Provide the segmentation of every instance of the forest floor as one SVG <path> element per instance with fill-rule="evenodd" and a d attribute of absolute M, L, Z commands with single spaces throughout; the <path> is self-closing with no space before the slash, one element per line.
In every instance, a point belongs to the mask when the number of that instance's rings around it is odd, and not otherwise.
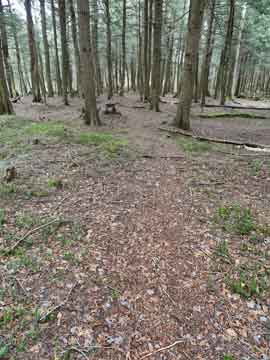
<path fill-rule="evenodd" d="M 30 97 L 15 105 L 16 117 L 0 117 L 0 170 L 4 177 L 6 167 L 15 166 L 17 175 L 11 182 L 0 181 L 0 359 L 54 359 L 189 360 L 202 359 L 225 360 L 270 359 L 270 153 L 252 151 L 235 146 L 203 142 L 157 129 L 170 124 L 176 111 L 173 99 L 168 97 L 158 113 L 151 112 L 131 96 L 116 99 L 121 115 L 102 115 L 103 126 L 93 132 L 80 119 L 80 102 L 73 98 L 69 107 L 62 106 L 60 99 L 49 99 L 49 105 L 32 105 Z M 240 117 L 234 117 L 240 110 L 228 110 L 222 116 L 217 108 L 205 109 L 203 114 L 212 114 L 211 118 L 201 118 L 200 108 L 194 105 L 192 119 L 193 132 L 200 135 L 270 144 L 270 111 L 247 111 Z M 238 100 L 246 105 L 266 106 L 262 103 Z M 98 106 L 103 107 L 105 99 L 101 98 Z M 255 119 L 259 115 L 266 119 Z"/>

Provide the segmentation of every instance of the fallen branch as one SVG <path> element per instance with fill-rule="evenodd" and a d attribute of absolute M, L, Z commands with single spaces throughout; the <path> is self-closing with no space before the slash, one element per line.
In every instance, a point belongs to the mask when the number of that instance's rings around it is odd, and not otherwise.
<path fill-rule="evenodd" d="M 180 155 L 176 155 L 160 156 L 156 156 L 148 154 L 144 154 L 143 153 L 142 158 L 151 159 L 183 159 L 184 157 Z"/>
<path fill-rule="evenodd" d="M 212 142 L 226 144 L 235 145 L 245 147 L 255 148 L 264 149 L 270 149 L 270 146 L 254 143 L 243 142 L 234 140 L 230 140 L 214 138 L 204 137 L 192 134 L 191 132 L 171 127 L 159 127 L 158 129 L 162 131 L 166 131 L 172 133 L 179 134 L 190 137 L 197 140 L 202 141 Z"/>
<path fill-rule="evenodd" d="M 232 109 L 249 110 L 258 110 L 258 111 L 262 110 L 269 111 L 270 109 L 270 108 L 266 108 L 250 107 L 243 106 L 231 105 L 221 105 L 209 104 L 205 104 L 204 107 L 213 108 L 225 108 Z"/>
<path fill-rule="evenodd" d="M 178 340 L 171 344 L 165 347 L 163 347 L 154 351 L 151 352 L 147 354 L 140 358 L 140 360 L 142 360 L 156 354 L 166 350 L 168 350 L 177 345 L 186 341 L 183 339 L 180 340 Z"/>
<path fill-rule="evenodd" d="M 21 243 L 25 241 L 28 237 L 42 229 L 47 227 L 54 223 L 61 221 L 59 219 L 55 219 L 45 224 L 43 224 L 37 227 L 30 230 L 21 238 L 9 249 L 5 251 L 5 254 L 9 254 L 9 253 L 14 251 Z"/>
<path fill-rule="evenodd" d="M 73 291 L 78 284 L 77 282 L 70 290 L 65 300 L 63 301 L 59 304 L 54 307 L 44 315 L 40 318 L 39 317 L 38 322 L 42 322 L 48 318 L 51 314 L 59 309 L 64 306 L 68 302 L 71 295 Z"/>

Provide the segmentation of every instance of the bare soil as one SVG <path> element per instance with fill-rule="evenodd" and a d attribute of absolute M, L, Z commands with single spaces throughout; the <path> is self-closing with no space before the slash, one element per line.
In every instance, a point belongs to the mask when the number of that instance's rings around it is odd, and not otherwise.
<path fill-rule="evenodd" d="M 145 359 L 222 359 L 270 359 L 270 299 L 269 295 L 270 253 L 270 235 L 265 230 L 255 245 L 251 241 L 252 234 L 240 235 L 221 226 L 215 219 L 219 208 L 235 204 L 251 211 L 254 221 L 267 231 L 270 224 L 270 154 L 258 154 L 231 146 L 210 148 L 206 151 L 186 152 L 179 142 L 179 137 L 160 132 L 158 126 L 172 123 L 176 107 L 169 98 L 167 104 L 162 104 L 160 113 L 153 113 L 146 108 L 133 108 L 140 104 L 135 96 L 121 97 L 115 97 L 121 115 L 102 115 L 103 127 L 97 132 L 107 132 L 125 137 L 128 141 L 128 155 L 122 152 L 114 159 L 99 157 L 96 148 L 62 142 L 54 143 L 41 139 L 27 156 L 14 157 L 13 163 L 19 175 L 13 182 L 20 190 L 15 195 L 0 199 L 0 208 L 4 209 L 7 215 L 0 238 L 3 248 L 10 248 L 27 230 L 18 226 L 16 219 L 22 213 L 49 220 L 61 218 L 63 222 L 58 226 L 49 227 L 49 231 L 37 232 L 31 237 L 32 243 L 22 242 L 15 253 L 0 255 L 0 351 L 7 345 L 8 351 L 2 359 L 117 359 L 134 360 Z M 270 144 L 270 120 L 229 118 L 213 119 L 200 119 L 197 115 L 201 109 L 194 104 L 192 118 L 192 127 L 195 134 Z M 69 107 L 61 106 L 61 99 L 48 99 L 49 105 L 33 105 L 30 98 L 23 98 L 23 104 L 15 105 L 16 115 L 39 122 L 63 121 L 66 127 L 89 131 L 80 118 L 81 102 L 72 98 Z M 256 275 L 263 273 L 269 286 L 245 298 L 234 292 L 227 280 L 235 277 L 240 266 L 256 265 Z M 61 186 L 50 190 L 43 196 L 25 197 L 25 189 L 42 189 L 50 178 L 61 178 Z M 223 242 L 228 243 L 229 257 L 217 254 L 216 249 Z M 106 100 L 100 97 L 98 105 L 102 108 Z M 10 319 L 6 316 L 9 309 L 12 314 Z M 270 112 L 262 111 L 267 118 Z M 247 286 L 242 279 L 242 287 Z M 39 320 L 47 314 L 44 321 Z"/>

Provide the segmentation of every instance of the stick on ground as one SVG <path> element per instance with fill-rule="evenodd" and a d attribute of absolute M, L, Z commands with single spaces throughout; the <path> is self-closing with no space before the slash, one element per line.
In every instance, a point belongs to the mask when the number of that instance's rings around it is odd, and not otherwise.
<path fill-rule="evenodd" d="M 171 344 L 165 347 L 163 347 L 157 350 L 151 352 L 145 355 L 138 360 L 142 360 L 154 355 L 163 351 L 164 351 L 168 350 L 177 345 L 186 341 L 183 339 L 179 340 L 178 340 Z"/>

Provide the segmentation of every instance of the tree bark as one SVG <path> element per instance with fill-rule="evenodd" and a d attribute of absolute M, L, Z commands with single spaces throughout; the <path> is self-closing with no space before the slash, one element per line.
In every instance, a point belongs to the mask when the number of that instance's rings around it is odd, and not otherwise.
<path fill-rule="evenodd" d="M 235 64 L 233 76 L 232 92 L 232 96 L 234 96 L 236 95 L 237 83 L 240 70 L 240 61 L 239 63 L 240 55 L 241 43 L 243 30 L 244 30 L 246 14 L 247 10 L 247 4 L 245 3 L 243 4 L 241 18 L 237 41 L 236 48 Z"/>
<path fill-rule="evenodd" d="M 93 0 L 93 17 L 92 36 L 92 40 L 93 48 L 95 63 L 95 72 L 97 87 L 97 94 L 98 96 L 102 93 L 103 89 L 103 84 L 102 80 L 100 64 L 99 53 L 99 37 L 98 33 L 99 29 L 99 20 L 98 7 L 97 0 Z"/>
<path fill-rule="evenodd" d="M 221 75 L 221 95 L 220 104 L 223 105 L 225 104 L 226 100 L 228 85 L 229 74 L 230 60 L 232 44 L 233 30 L 234 22 L 235 4 L 235 0 L 230 0 L 230 8 L 228 20 L 227 30 L 225 42 L 224 53 L 224 60 Z"/>
<path fill-rule="evenodd" d="M 104 0 L 105 7 L 106 23 L 106 28 L 107 48 L 107 62 L 108 82 L 108 99 L 111 99 L 113 96 L 113 84 L 112 71 L 113 73 L 112 64 L 112 51 L 111 46 L 112 42 L 111 27 L 111 23 L 110 4 L 110 0 Z"/>
<path fill-rule="evenodd" d="M 62 82 L 61 77 L 60 66 L 58 50 L 57 32 L 56 27 L 56 20 L 55 9 L 54 0 L 51 0 L 51 12 L 52 16 L 53 36 L 54 43 L 55 59 L 55 64 L 56 78 L 57 92 L 58 96 L 61 96 L 62 94 Z"/>
<path fill-rule="evenodd" d="M 93 60 L 93 55 L 91 47 L 90 34 L 90 25 L 89 0 L 77 0 L 79 28 L 80 55 L 83 77 L 82 76 L 83 91 L 85 102 L 84 115 L 85 123 L 88 125 L 100 125 L 100 122 L 97 109 L 96 102 L 96 91 Z"/>
<path fill-rule="evenodd" d="M 41 17 L 42 33 L 43 42 L 45 57 L 46 81 L 48 90 L 48 95 L 49 97 L 53 97 L 54 93 L 53 94 L 53 89 L 51 76 L 50 55 L 49 44 L 47 34 L 46 14 L 45 5 L 45 0 L 39 0 L 40 4 L 40 13 Z"/>
<path fill-rule="evenodd" d="M 68 92 L 69 70 L 69 60 L 67 44 L 67 37 L 66 16 L 66 0 L 58 0 L 59 12 L 60 25 L 61 39 L 62 61 L 62 79 L 63 101 L 65 105 L 69 105 L 68 100 Z"/>
<path fill-rule="evenodd" d="M 186 130 L 190 130 L 190 111 L 192 102 L 194 86 L 195 75 L 197 54 L 198 53 L 201 31 L 205 1 L 203 0 L 191 0 L 190 4 L 190 8 L 188 26 L 188 31 L 186 41 L 185 58 L 184 69 L 182 77 L 182 89 L 181 93 L 175 121 L 176 126 L 182 129 Z"/>
<path fill-rule="evenodd" d="M 155 10 L 154 19 L 154 32 L 153 55 L 153 62 L 151 88 L 151 109 L 159 113 L 159 103 L 161 76 L 161 46 L 162 24 L 162 12 L 163 0 L 154 0 L 154 6 Z"/>
<path fill-rule="evenodd" d="M 11 102 L 9 98 L 9 94 L 7 84 L 4 67 L 3 55 L 2 46 L 2 40 L 0 36 L 0 115 L 5 114 L 12 114 L 13 112 L 13 108 Z"/>
<path fill-rule="evenodd" d="M 125 77 L 126 71 L 126 17 L 127 7 L 126 0 L 123 0 L 123 6 L 122 25 L 122 55 L 121 72 L 120 91 L 120 96 L 123 96 L 124 94 Z"/>
<path fill-rule="evenodd" d="M 201 105 L 204 106 L 205 104 L 205 99 L 209 92 L 208 87 L 209 78 L 210 66 L 213 50 L 214 42 L 214 30 L 213 32 L 214 24 L 214 19 L 216 3 L 216 0 L 212 0 L 209 4 L 209 17 L 206 42 L 203 58 L 201 72 L 200 87 Z"/>
<path fill-rule="evenodd" d="M 25 6 L 27 18 L 27 22 L 28 38 L 30 55 L 31 67 L 31 80 L 32 84 L 33 102 L 41 102 L 40 81 L 39 77 L 38 56 L 35 38 L 33 21 L 32 14 L 31 0 L 25 0 Z"/>
<path fill-rule="evenodd" d="M 76 17 L 74 7 L 73 0 L 68 0 L 69 2 L 69 11 L 71 19 L 71 28 L 73 45 L 75 62 L 76 72 L 76 87 L 77 93 L 80 93 L 81 76 L 80 61 L 80 56 L 78 43 L 77 34 Z"/>

